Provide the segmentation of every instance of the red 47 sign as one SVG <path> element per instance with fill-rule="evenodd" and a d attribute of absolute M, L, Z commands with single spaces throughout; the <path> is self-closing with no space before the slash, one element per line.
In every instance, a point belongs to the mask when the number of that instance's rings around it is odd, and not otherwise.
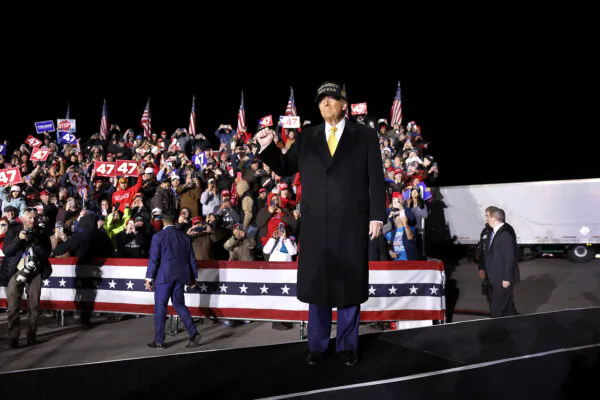
<path fill-rule="evenodd" d="M 116 160 L 116 166 L 117 176 L 131 177 L 139 177 L 138 165 L 137 161 L 123 160 Z"/>
<path fill-rule="evenodd" d="M 20 171 L 18 168 L 9 168 L 0 170 L 0 186 L 12 185 L 17 184 L 22 182 Z"/>
<path fill-rule="evenodd" d="M 44 161 L 47 159 L 50 152 L 48 149 L 36 148 L 34 148 L 31 155 L 30 159 L 33 161 Z"/>
<path fill-rule="evenodd" d="M 362 115 L 367 114 L 367 103 L 359 103 L 357 104 L 353 104 L 351 105 L 352 115 Z"/>
<path fill-rule="evenodd" d="M 95 176 L 100 177 L 112 177 L 116 176 L 116 173 L 115 162 L 95 162 L 94 166 Z"/>
<path fill-rule="evenodd" d="M 34 148 L 41 146 L 42 142 L 42 141 L 38 139 L 31 135 L 29 135 L 26 140 L 25 143 Z"/>

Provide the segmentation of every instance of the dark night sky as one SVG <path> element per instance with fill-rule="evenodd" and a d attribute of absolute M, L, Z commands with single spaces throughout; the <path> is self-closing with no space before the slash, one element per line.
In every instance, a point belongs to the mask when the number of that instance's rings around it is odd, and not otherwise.
<path fill-rule="evenodd" d="M 568 80 L 560 75 L 548 80 L 540 71 L 540 66 L 553 60 L 549 48 L 516 49 L 515 57 L 505 57 L 495 49 L 447 48 L 442 51 L 426 48 L 424 53 L 397 63 L 388 58 L 366 57 L 347 52 L 343 65 L 325 66 L 322 54 L 304 53 L 292 62 L 276 61 L 272 58 L 250 57 L 232 58 L 231 47 L 226 47 L 222 58 L 207 53 L 193 63 L 187 63 L 185 57 L 165 53 L 142 65 L 143 58 L 126 51 L 114 51 L 106 56 L 106 62 L 99 62 L 94 46 L 90 44 L 89 49 L 73 56 L 76 61 L 69 65 L 56 62 L 36 65 L 28 56 L 32 49 L 23 52 L 23 63 L 15 64 L 6 96 L 10 100 L 4 120 L 5 136 L 17 142 L 34 133 L 34 122 L 65 117 L 67 102 L 71 101 L 71 117 L 77 120 L 78 134 L 84 137 L 99 130 L 102 102 L 107 97 L 110 122 L 139 131 L 141 117 L 148 95 L 151 99 L 153 132 L 188 126 L 192 94 L 196 94 L 197 128 L 211 139 L 219 123 L 229 123 L 235 127 L 240 97 L 240 90 L 244 89 L 247 120 L 250 130 L 255 131 L 257 118 L 271 114 L 275 117 L 284 113 L 291 85 L 295 90 L 297 108 L 301 117 L 316 122 L 320 121 L 314 98 L 318 86 L 325 80 L 336 80 L 346 84 L 350 102 L 368 102 L 369 118 L 388 118 L 398 79 L 402 86 L 404 123 L 414 119 L 422 127 L 424 137 L 431 142 L 430 153 L 438 160 L 441 172 L 439 185 L 473 184 L 599 177 L 600 172 L 595 155 L 598 148 L 571 140 L 566 124 L 583 113 L 569 96 L 557 95 L 557 87 L 565 86 Z M 592 135 L 587 130 L 579 135 Z"/>

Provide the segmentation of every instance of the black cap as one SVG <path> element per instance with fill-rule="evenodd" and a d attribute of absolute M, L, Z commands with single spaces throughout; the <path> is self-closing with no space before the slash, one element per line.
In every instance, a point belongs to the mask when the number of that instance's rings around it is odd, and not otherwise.
<path fill-rule="evenodd" d="M 333 82 L 325 82 L 319 87 L 315 101 L 318 103 L 321 97 L 329 95 L 339 100 L 342 99 L 346 99 L 346 92 L 340 84 Z"/>

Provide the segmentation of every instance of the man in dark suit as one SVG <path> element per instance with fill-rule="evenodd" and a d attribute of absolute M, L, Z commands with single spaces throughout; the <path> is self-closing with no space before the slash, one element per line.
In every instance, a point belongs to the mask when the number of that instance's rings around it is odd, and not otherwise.
<path fill-rule="evenodd" d="M 518 247 L 515 233 L 513 228 L 505 222 L 505 214 L 503 210 L 493 206 L 486 208 L 486 216 L 489 225 L 492 229 L 489 238 L 487 249 L 485 256 L 485 272 L 490 284 L 490 300 L 491 314 L 492 318 L 515 315 L 518 315 L 515 307 L 513 290 L 514 286 L 520 279 L 518 264 Z"/>
<path fill-rule="evenodd" d="M 155 340 L 147 345 L 151 348 L 164 348 L 165 333 L 164 328 L 167 305 L 170 298 L 176 311 L 181 318 L 189 335 L 190 339 L 186 347 L 196 347 L 200 340 L 200 336 L 192 320 L 189 309 L 185 306 L 184 291 L 184 284 L 191 288 L 195 287 L 197 276 L 197 269 L 195 257 L 189 236 L 174 227 L 173 215 L 164 214 L 162 219 L 164 226 L 162 230 L 154 235 L 152 239 L 146 275 L 146 290 L 155 290 Z"/>
<path fill-rule="evenodd" d="M 336 349 L 343 364 L 351 366 L 357 363 L 358 330 L 361 304 L 368 299 L 368 243 L 380 235 L 385 217 L 385 184 L 377 134 L 374 129 L 352 122 L 344 117 L 348 106 L 345 90 L 338 83 L 326 82 L 319 89 L 316 98 L 324 123 L 304 130 L 297 135 L 294 145 L 284 155 L 273 141 L 275 133 L 270 128 L 258 132 L 256 137 L 261 147 L 260 159 L 280 176 L 291 176 L 299 171 L 302 188 L 301 219 L 300 248 L 297 282 L 297 297 L 301 301 L 309 304 L 308 342 L 310 351 L 306 361 L 311 365 L 322 361 L 329 343 L 333 308 L 338 307 Z"/>

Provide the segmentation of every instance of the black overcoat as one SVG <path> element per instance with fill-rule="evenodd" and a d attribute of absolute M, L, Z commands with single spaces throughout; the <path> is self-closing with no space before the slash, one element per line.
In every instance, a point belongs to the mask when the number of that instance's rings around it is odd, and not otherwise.
<path fill-rule="evenodd" d="M 376 130 L 347 120 L 334 156 L 330 155 L 327 143 L 324 123 L 298 133 L 294 144 L 285 155 L 273 142 L 260 153 L 260 158 L 280 176 L 290 176 L 299 171 L 302 190 L 298 267 L 297 284 L 297 296 L 300 301 L 328 307 L 345 307 L 362 304 L 368 297 L 368 257 L 369 221 L 385 221 L 385 185 L 381 155 Z"/>

